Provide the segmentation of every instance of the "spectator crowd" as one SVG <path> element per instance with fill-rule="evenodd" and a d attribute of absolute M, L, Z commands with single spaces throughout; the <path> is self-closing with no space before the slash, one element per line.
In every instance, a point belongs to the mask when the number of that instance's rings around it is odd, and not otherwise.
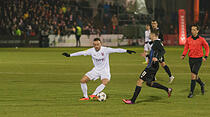
<path fill-rule="evenodd" d="M 22 35 L 29 36 L 44 35 L 49 34 L 64 35 L 73 33 L 73 28 L 78 25 L 83 29 L 83 33 L 87 35 L 100 33 L 104 34 L 109 33 L 117 33 L 118 27 L 118 19 L 116 15 L 120 9 L 121 13 L 123 8 L 122 6 L 116 7 L 116 4 L 99 3 L 97 13 L 93 18 L 93 8 L 91 8 L 87 0 L 83 0 L 79 2 L 75 0 L 66 0 L 68 1 L 62 0 L 5 0 L 7 1 L 2 1 L 0 9 L 0 33 L 4 35 L 4 34 L 9 35 L 15 35 L 19 36 Z"/>

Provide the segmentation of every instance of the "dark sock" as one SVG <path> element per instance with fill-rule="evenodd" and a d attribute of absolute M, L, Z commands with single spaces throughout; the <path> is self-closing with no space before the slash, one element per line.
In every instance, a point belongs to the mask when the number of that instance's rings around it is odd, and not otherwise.
<path fill-rule="evenodd" d="M 193 94 L 196 84 L 196 80 L 191 80 L 191 91 Z"/>
<path fill-rule="evenodd" d="M 167 92 L 168 92 L 168 88 L 158 83 L 154 82 L 152 86 L 150 87 L 152 87 L 165 90 Z"/>
<path fill-rule="evenodd" d="M 138 86 L 136 86 L 135 91 L 131 100 L 132 103 L 135 103 L 135 101 L 138 96 L 140 92 L 142 87 Z"/>
<path fill-rule="evenodd" d="M 170 78 L 172 76 L 171 73 L 171 72 L 168 66 L 166 65 L 165 64 L 164 68 Z"/>
<path fill-rule="evenodd" d="M 200 85 L 201 86 L 204 84 L 198 76 L 198 79 L 195 81 L 198 82 Z"/>

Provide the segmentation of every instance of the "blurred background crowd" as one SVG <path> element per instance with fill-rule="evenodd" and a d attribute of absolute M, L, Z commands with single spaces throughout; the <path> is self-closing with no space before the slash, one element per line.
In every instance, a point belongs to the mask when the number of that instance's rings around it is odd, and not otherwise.
<path fill-rule="evenodd" d="M 60 35 L 71 35 L 75 29 L 75 26 L 80 26 L 83 34 L 88 34 L 86 35 L 95 34 L 116 34 L 124 32 L 121 30 L 123 26 L 132 25 L 145 24 L 151 21 L 151 19 L 157 19 L 159 22 L 159 24 L 163 31 L 168 34 L 177 34 L 178 30 L 178 15 L 177 10 L 170 12 L 158 6 L 160 0 L 157 0 L 156 5 L 151 6 L 152 0 L 148 0 L 146 3 L 148 12 L 148 14 L 140 14 L 130 13 L 127 9 L 129 8 L 124 4 L 120 2 L 123 0 L 113 2 L 109 2 L 109 0 L 101 0 L 97 5 L 93 6 L 90 0 L 5 0 L 1 1 L 0 8 L 0 34 L 3 35 L 19 36 L 20 35 L 26 36 L 47 35 L 51 34 Z M 202 28 L 202 33 L 210 33 L 208 19 L 205 23 L 203 22 L 207 14 L 207 10 L 201 8 L 200 14 L 201 22 L 199 22 Z M 170 2 L 176 2 L 172 0 Z M 166 3 L 166 7 L 169 7 Z"/>

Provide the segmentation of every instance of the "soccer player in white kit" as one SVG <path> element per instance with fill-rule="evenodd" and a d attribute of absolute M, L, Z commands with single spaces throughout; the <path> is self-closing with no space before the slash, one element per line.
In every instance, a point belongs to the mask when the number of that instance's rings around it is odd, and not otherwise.
<path fill-rule="evenodd" d="M 151 45 L 148 43 L 151 42 L 150 35 L 150 31 L 151 33 L 150 29 L 150 25 L 148 24 L 146 24 L 145 29 L 146 27 L 145 35 L 145 39 L 144 52 L 143 54 L 145 55 L 149 54 L 148 53 L 151 49 Z M 145 62 L 143 62 L 143 64 L 147 64 L 148 62 L 148 57 L 144 56 L 145 58 Z"/>
<path fill-rule="evenodd" d="M 84 97 L 79 100 L 87 100 L 95 98 L 97 98 L 97 96 L 96 95 L 103 90 L 110 80 L 111 76 L 110 71 L 109 58 L 109 54 L 114 53 L 124 53 L 126 52 L 130 54 L 135 53 L 137 52 L 129 50 L 121 49 L 115 49 L 107 47 L 102 46 L 101 40 L 99 38 L 95 38 L 93 42 L 93 48 L 91 48 L 85 51 L 82 51 L 70 54 L 66 53 L 61 54 L 67 57 L 70 57 L 84 55 L 84 56 L 88 55 L 92 56 L 92 60 L 94 65 L 94 68 L 90 71 L 86 73 L 80 81 L 81 87 L 83 94 Z M 86 83 L 91 80 L 98 80 L 96 79 L 100 78 L 102 82 L 96 89 L 93 94 L 88 97 L 87 90 L 87 85 Z"/>

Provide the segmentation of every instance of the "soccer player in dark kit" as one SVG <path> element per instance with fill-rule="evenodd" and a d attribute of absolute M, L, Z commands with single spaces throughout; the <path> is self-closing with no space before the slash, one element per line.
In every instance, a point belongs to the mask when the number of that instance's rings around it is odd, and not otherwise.
<path fill-rule="evenodd" d="M 198 35 L 199 30 L 199 26 L 195 25 L 193 25 L 192 24 L 191 29 L 192 36 L 188 37 L 186 41 L 183 53 L 181 57 L 183 60 L 188 52 L 189 59 L 189 64 L 191 72 L 191 87 L 190 92 L 188 96 L 188 98 L 192 98 L 193 97 L 194 89 L 196 85 L 196 82 L 200 84 L 201 88 L 201 93 L 204 94 L 204 83 L 203 83 L 198 75 L 199 70 L 201 66 L 203 60 L 204 62 L 206 61 L 209 54 L 209 46 L 205 39 L 202 37 Z M 204 47 L 206 52 L 205 53 L 205 57 L 203 57 L 203 52 L 202 47 Z M 189 54 L 188 51 L 188 49 L 189 50 Z"/>
<path fill-rule="evenodd" d="M 160 65 L 164 68 L 165 72 L 168 74 L 169 78 L 169 83 L 172 83 L 175 77 L 173 76 L 171 72 L 169 67 L 168 66 L 165 61 L 165 57 L 163 55 L 161 60 L 159 60 Z M 158 22 L 156 20 L 152 20 L 151 23 L 151 27 L 152 25 L 151 31 L 158 30 L 159 32 L 159 36 L 158 37 L 161 41 L 162 43 L 164 41 L 162 32 L 161 31 L 159 27 L 158 26 Z"/>
<path fill-rule="evenodd" d="M 147 82 L 145 83 L 150 87 L 156 88 L 164 90 L 168 93 L 168 97 L 170 97 L 172 92 L 172 88 L 168 88 L 158 83 L 153 81 L 154 78 L 159 68 L 159 61 L 163 55 L 164 55 L 165 51 L 161 42 L 158 38 L 158 36 L 159 32 L 156 30 L 152 32 L 151 32 L 150 36 L 153 43 L 149 56 L 149 62 L 147 66 L 141 74 L 138 80 L 137 79 L 137 84 L 133 96 L 130 100 L 124 99 L 121 100 L 126 104 L 134 104 L 136 99 L 138 96 L 141 90 L 143 82 Z"/>

